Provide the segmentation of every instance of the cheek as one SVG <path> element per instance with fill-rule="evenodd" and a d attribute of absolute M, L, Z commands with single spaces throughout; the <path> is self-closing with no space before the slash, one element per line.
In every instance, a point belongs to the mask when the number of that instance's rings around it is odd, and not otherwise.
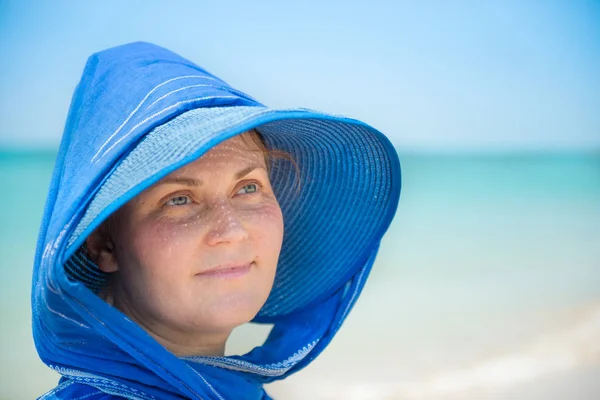
<path fill-rule="evenodd" d="M 191 226 L 188 224 L 177 224 L 166 220 L 149 223 L 142 223 L 138 224 L 134 232 L 130 232 L 131 242 L 131 247 L 136 255 L 140 264 L 149 267 L 156 266 L 160 269 L 164 269 L 165 262 L 171 264 L 178 259 L 186 256 L 185 248 L 189 248 L 190 234 Z"/>
<path fill-rule="evenodd" d="M 247 229 L 251 232 L 251 235 L 257 245 L 263 253 L 262 256 L 277 259 L 280 251 L 283 238 L 283 219 L 280 207 L 276 203 L 262 206 L 258 212 L 248 213 L 244 218 Z"/>

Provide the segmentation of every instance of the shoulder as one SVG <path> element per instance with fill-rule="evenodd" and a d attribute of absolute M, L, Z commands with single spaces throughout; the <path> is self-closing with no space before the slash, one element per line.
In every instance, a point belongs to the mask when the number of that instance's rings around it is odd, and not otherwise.
<path fill-rule="evenodd" d="M 71 380 L 67 380 L 62 382 L 53 389 L 38 398 L 38 400 L 110 400 L 123 399 L 123 397 L 116 396 L 105 393 L 94 387 L 80 383 L 75 382 Z"/>

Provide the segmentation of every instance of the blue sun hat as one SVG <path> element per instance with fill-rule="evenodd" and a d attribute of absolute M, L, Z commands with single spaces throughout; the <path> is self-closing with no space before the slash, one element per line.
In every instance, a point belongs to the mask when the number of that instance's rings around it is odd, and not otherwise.
<path fill-rule="evenodd" d="M 382 133 L 360 121 L 305 109 L 270 109 L 189 61 L 164 48 L 149 43 L 137 42 L 102 51 L 91 56 L 75 91 L 55 167 L 38 240 L 32 286 L 33 334 L 38 353 L 44 362 L 62 375 L 61 383 L 47 399 L 90 390 L 135 399 L 246 399 L 268 398 L 261 385 L 285 377 L 307 365 L 328 345 L 358 298 L 376 256 L 380 241 L 395 215 L 401 187 L 399 159 L 392 145 Z M 220 142 L 254 128 L 262 135 L 268 149 L 285 151 L 293 157 L 300 171 L 284 160 L 275 160 L 270 172 L 271 183 L 283 212 L 285 232 L 273 289 L 254 322 L 275 324 L 266 342 L 245 355 L 224 357 L 178 357 L 165 349 L 136 324 L 97 295 L 106 284 L 107 277 L 87 256 L 84 243 L 88 235 L 122 205 L 168 174 L 198 158 Z"/>

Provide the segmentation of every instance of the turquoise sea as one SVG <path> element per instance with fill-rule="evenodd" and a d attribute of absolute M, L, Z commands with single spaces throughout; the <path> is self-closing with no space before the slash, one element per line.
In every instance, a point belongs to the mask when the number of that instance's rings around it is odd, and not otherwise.
<path fill-rule="evenodd" d="M 402 153 L 399 149 L 403 170 L 403 190 L 396 218 L 382 244 L 381 251 L 362 298 L 332 344 L 314 364 L 284 382 L 272 384 L 267 390 L 278 399 L 600 399 L 600 263 L 600 153 L 451 155 Z M 0 151 L 0 300 L 1 330 L 0 399 L 32 399 L 54 386 L 58 377 L 39 361 L 31 337 L 29 289 L 36 236 L 56 153 Z M 227 351 L 235 353 L 254 347 L 267 330 L 247 325 L 236 331 Z"/>

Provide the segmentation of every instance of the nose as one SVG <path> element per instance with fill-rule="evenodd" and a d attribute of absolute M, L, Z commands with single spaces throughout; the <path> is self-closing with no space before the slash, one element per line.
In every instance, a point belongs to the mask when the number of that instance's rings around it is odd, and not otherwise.
<path fill-rule="evenodd" d="M 224 243 L 233 243 L 242 241 L 248 238 L 248 233 L 241 220 L 234 210 L 230 205 L 224 202 L 215 205 L 208 225 L 207 243 L 212 246 Z"/>

